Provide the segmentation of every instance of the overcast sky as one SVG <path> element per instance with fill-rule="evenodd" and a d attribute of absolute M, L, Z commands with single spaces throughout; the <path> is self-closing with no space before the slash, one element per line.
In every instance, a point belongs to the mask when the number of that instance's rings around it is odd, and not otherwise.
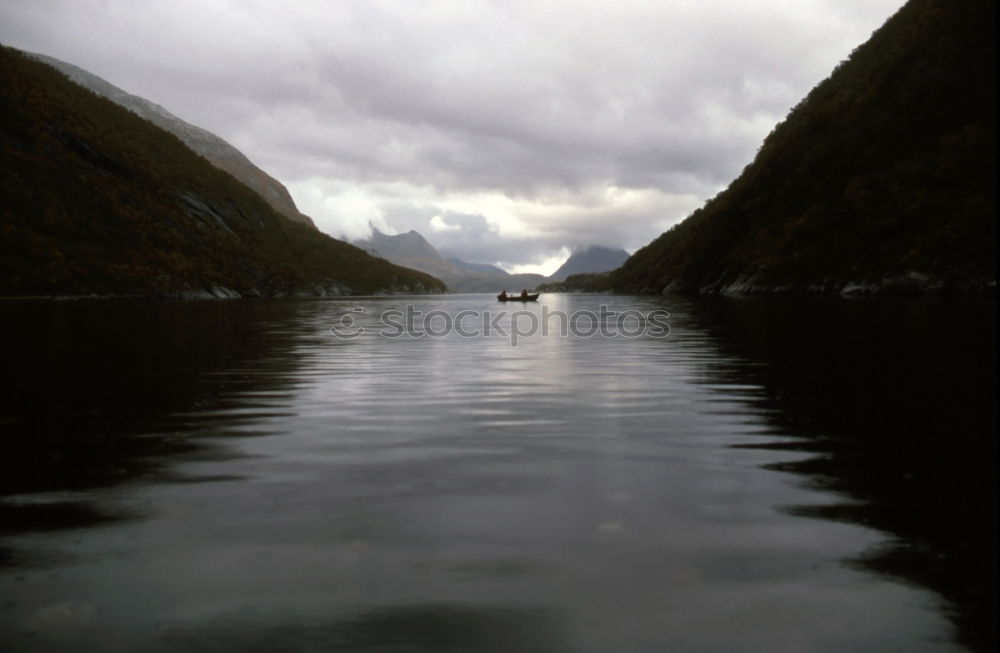
<path fill-rule="evenodd" d="M 186 0 L 129 2 L 113 0 L 0 0 L 0 43 L 69 61 L 224 137 L 288 187 L 300 209 L 332 236 L 365 237 L 370 223 L 389 233 L 416 229 L 445 253 L 516 270 L 552 272 L 571 247 L 598 244 L 637 249 L 683 218 L 727 185 L 749 163 L 766 134 L 799 100 L 902 4 L 902 0 L 689 0 L 570 2 L 457 0 L 453 2 Z"/>

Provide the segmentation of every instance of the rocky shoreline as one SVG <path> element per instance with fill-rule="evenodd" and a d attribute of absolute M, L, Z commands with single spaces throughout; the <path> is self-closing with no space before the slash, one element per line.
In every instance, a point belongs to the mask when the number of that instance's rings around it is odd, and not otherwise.
<path fill-rule="evenodd" d="M 763 281 L 756 274 L 742 274 L 736 280 L 702 287 L 698 289 L 698 294 L 714 294 L 732 296 L 740 296 L 764 294 L 812 294 L 847 297 L 870 296 L 902 296 L 967 295 L 996 293 L 996 280 L 977 282 L 949 279 L 914 271 L 909 271 L 902 274 L 884 277 L 880 279 L 853 279 L 831 278 L 807 283 L 799 282 L 776 283 Z M 659 294 L 675 294 L 674 284 L 668 284 Z"/>
<path fill-rule="evenodd" d="M 846 279 L 833 277 L 816 281 L 781 281 L 767 280 L 760 274 L 744 273 L 731 280 L 719 280 L 711 284 L 699 286 L 676 279 L 662 287 L 647 287 L 632 289 L 615 288 L 607 276 L 579 277 L 560 284 L 548 284 L 541 289 L 546 292 L 681 295 L 745 296 L 764 295 L 817 295 L 849 298 L 871 296 L 973 296 L 996 295 L 996 280 L 974 280 L 943 277 L 912 271 L 901 274 L 875 279 Z"/>

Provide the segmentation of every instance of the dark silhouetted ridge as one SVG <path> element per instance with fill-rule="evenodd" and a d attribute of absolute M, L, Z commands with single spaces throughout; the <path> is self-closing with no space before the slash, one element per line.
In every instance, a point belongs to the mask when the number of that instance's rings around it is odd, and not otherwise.
<path fill-rule="evenodd" d="M 807 291 L 833 293 L 908 291 L 972 291 L 995 288 L 996 264 L 996 72 L 994 3 L 911 0 L 817 87 L 766 138 L 755 159 L 729 187 L 682 222 L 639 251 L 611 276 L 610 285 L 621 291 L 728 293 Z"/>

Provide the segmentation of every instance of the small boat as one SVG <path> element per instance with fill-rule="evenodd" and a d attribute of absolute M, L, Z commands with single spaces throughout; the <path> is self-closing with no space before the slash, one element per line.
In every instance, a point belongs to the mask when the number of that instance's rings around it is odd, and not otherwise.
<path fill-rule="evenodd" d="M 498 294 L 497 297 L 498 301 L 504 302 L 505 301 L 521 301 L 525 302 L 530 301 L 536 301 L 541 293 L 535 293 L 533 294 L 528 294 L 524 295 L 518 294 L 506 294 L 508 295 Z"/>

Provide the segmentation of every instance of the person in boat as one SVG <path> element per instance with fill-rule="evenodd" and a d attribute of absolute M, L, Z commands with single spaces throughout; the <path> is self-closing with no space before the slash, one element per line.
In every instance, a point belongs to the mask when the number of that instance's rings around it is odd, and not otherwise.
<path fill-rule="evenodd" d="M 501 300 L 506 300 L 507 298 L 507 294 L 505 288 L 500 294 L 499 296 Z"/>
<path fill-rule="evenodd" d="M 527 299 L 528 295 L 528 293 L 526 289 L 522 289 L 521 294 L 521 299 Z"/>

